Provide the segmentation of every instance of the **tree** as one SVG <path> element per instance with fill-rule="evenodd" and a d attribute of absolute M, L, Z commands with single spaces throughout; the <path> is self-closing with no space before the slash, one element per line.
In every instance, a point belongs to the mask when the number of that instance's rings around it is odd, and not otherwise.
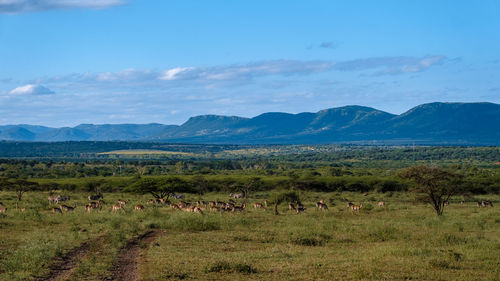
<path fill-rule="evenodd" d="M 445 202 L 447 202 L 451 196 L 459 194 L 462 192 L 461 182 L 462 176 L 438 167 L 430 167 L 422 165 L 413 167 L 407 169 L 400 174 L 401 177 L 413 181 L 416 185 L 413 190 L 417 194 L 424 195 L 423 199 L 426 202 L 431 203 L 438 216 L 442 215 L 444 208 Z"/>
<path fill-rule="evenodd" d="M 187 182 L 177 177 L 166 177 L 162 178 L 143 178 L 139 180 L 124 190 L 125 191 L 140 193 L 148 193 L 152 194 L 156 198 L 169 198 L 170 194 L 174 192 L 183 191 L 189 190 Z"/>
<path fill-rule="evenodd" d="M 23 196 L 25 192 L 36 190 L 39 186 L 39 184 L 35 182 L 31 182 L 26 180 L 20 179 L 15 179 L 17 180 L 9 181 L 7 182 L 7 186 L 12 190 L 16 192 L 16 194 L 18 201 L 21 201 Z"/>

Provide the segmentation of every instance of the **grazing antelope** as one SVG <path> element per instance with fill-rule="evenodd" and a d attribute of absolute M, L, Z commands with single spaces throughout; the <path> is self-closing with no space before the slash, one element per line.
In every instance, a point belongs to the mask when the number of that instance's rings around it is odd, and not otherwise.
<path fill-rule="evenodd" d="M 147 204 L 151 204 L 149 205 L 155 204 L 155 200 L 153 199 L 149 199 L 146 203 Z"/>
<path fill-rule="evenodd" d="M 96 203 L 94 202 L 92 202 L 90 203 L 85 206 L 86 210 L 86 211 L 90 213 L 93 209 L 97 209 L 98 208 Z"/>
<path fill-rule="evenodd" d="M 292 203 L 294 202 L 289 202 L 289 210 L 295 210 L 296 209 L 294 204 Z"/>
<path fill-rule="evenodd" d="M 142 205 L 138 204 L 139 205 L 135 205 L 134 208 L 135 211 L 142 211 L 146 208 Z"/>
<path fill-rule="evenodd" d="M 319 209 L 324 209 L 323 205 L 327 208 L 325 209 L 329 209 L 326 207 L 326 203 L 325 205 L 324 200 L 319 200 L 321 201 L 316 202 L 316 208 Z"/>
<path fill-rule="evenodd" d="M 385 202 L 383 201 L 379 201 L 377 205 L 379 207 L 385 207 Z"/>
<path fill-rule="evenodd" d="M 358 205 L 353 205 L 351 206 L 351 210 L 354 214 L 354 212 L 359 212 L 362 207 L 362 204 Z"/>
<path fill-rule="evenodd" d="M 73 210 L 77 207 L 73 207 L 69 206 L 63 204 L 63 205 L 60 206 L 61 210 L 65 211 L 66 212 L 75 211 Z"/>
<path fill-rule="evenodd" d="M 21 212 L 25 212 L 26 208 L 25 207 L 21 207 L 20 210 Z"/>
<path fill-rule="evenodd" d="M 6 213 L 7 209 L 7 207 L 5 207 L 1 206 L 0 209 L 0 213 Z"/>
<path fill-rule="evenodd" d="M 88 200 L 91 201 L 96 200 L 103 199 L 103 195 L 102 194 L 98 194 L 96 195 L 90 195 L 88 196 Z"/>
<path fill-rule="evenodd" d="M 328 208 L 326 204 L 318 202 L 319 203 L 321 204 L 318 206 L 318 210 L 319 209 L 323 211 L 324 210 L 328 210 Z"/>
<path fill-rule="evenodd" d="M 201 208 L 199 207 L 194 207 L 193 212 L 198 213 L 203 215 L 203 212 Z"/>
<path fill-rule="evenodd" d="M 491 201 L 487 200 L 483 200 L 481 203 L 482 208 L 483 207 L 487 207 L 488 206 L 493 207 L 493 205 Z"/>
<path fill-rule="evenodd" d="M 257 209 L 265 209 L 264 205 L 261 203 L 254 203 L 254 208 Z"/>
<path fill-rule="evenodd" d="M 304 212 L 306 209 L 306 207 L 301 204 L 297 204 L 296 211 L 298 213 Z"/>
<path fill-rule="evenodd" d="M 243 206 L 233 206 L 232 208 L 232 212 L 240 212 L 244 210 L 245 210 L 246 204 L 241 205 Z"/>
<path fill-rule="evenodd" d="M 119 203 L 118 204 L 122 206 L 125 206 L 127 203 L 128 202 L 120 199 L 116 201 Z"/>
<path fill-rule="evenodd" d="M 351 208 L 354 204 L 352 202 L 348 202 L 347 205 L 348 208 Z"/>
<path fill-rule="evenodd" d="M 123 205 L 121 204 L 116 204 L 118 205 L 113 205 L 112 207 L 112 211 L 114 212 L 116 211 L 123 210 Z"/>
<path fill-rule="evenodd" d="M 219 207 L 215 206 L 210 206 L 209 210 L 212 212 L 213 211 L 219 211 Z"/>
<path fill-rule="evenodd" d="M 55 213 L 53 214 L 57 213 L 62 214 L 62 210 L 59 208 L 55 207 L 53 208 L 52 209 L 52 213 Z"/>

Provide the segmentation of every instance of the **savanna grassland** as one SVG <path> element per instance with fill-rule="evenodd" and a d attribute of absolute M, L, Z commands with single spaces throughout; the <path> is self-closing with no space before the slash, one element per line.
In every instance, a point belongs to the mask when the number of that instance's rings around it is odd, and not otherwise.
<path fill-rule="evenodd" d="M 0 280 L 500 280 L 500 232 L 499 189 L 498 148 L 417 148 L 377 149 L 370 152 L 356 148 L 324 151 L 324 147 L 312 148 L 322 151 L 305 154 L 295 147 L 285 147 L 286 153 L 273 146 L 268 154 L 249 152 L 246 157 L 242 148 L 235 147 L 234 152 L 222 157 L 207 154 L 220 152 L 193 152 L 156 154 L 169 159 L 150 159 L 145 150 L 129 158 L 116 158 L 116 154 L 103 155 L 110 159 L 67 158 L 63 160 L 22 158 L 0 160 L 0 206 L 8 209 L 0 215 Z M 440 216 L 416 189 L 413 182 L 404 176 L 404 172 L 414 165 L 432 166 L 457 175 L 460 180 L 452 184 L 459 187 Z M 171 203 L 205 201 L 228 201 L 230 192 L 247 194 L 245 198 L 235 199 L 237 207 L 246 204 L 245 210 L 238 212 L 209 211 L 208 205 L 202 214 L 172 209 L 168 205 L 146 204 L 153 196 L 167 197 Z M 88 213 L 85 209 L 90 194 L 102 194 L 105 205 Z M 70 196 L 70 200 L 57 204 L 48 202 L 48 195 Z M 77 208 L 73 212 L 53 213 L 52 208 L 63 204 Z M 289 201 L 302 202 L 306 210 L 300 213 L 289 209 Z M 110 209 L 120 199 L 127 201 L 125 209 L 114 212 Z M 253 203 L 269 201 L 267 209 L 254 209 Z M 359 212 L 352 212 L 347 202 L 363 205 Z M 477 201 L 491 200 L 493 207 L 478 207 Z M 318 210 L 315 205 L 321 199 L 328 207 L 327 211 Z M 171 192 L 185 195 L 184 199 L 173 199 Z M 137 203 L 145 206 L 144 211 L 133 211 Z M 386 206 L 377 206 L 381 200 Z M 277 203 L 277 215 L 273 203 Z"/>

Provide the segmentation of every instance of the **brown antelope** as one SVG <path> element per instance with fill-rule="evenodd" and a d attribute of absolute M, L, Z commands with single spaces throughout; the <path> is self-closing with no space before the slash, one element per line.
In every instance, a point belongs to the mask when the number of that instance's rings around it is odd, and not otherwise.
<path fill-rule="evenodd" d="M 174 204 L 171 203 L 170 206 L 171 209 L 180 209 L 178 205 Z"/>
<path fill-rule="evenodd" d="M 7 207 L 5 207 L 1 206 L 0 209 L 0 213 L 6 213 L 7 209 Z"/>
<path fill-rule="evenodd" d="M 328 210 L 328 208 L 326 204 L 322 203 L 321 202 L 318 208 L 319 209 L 323 211 L 326 210 Z"/>
<path fill-rule="evenodd" d="M 89 195 L 88 198 L 89 201 L 98 200 L 103 198 L 103 195 L 102 194 L 99 194 L 95 195 Z"/>
<path fill-rule="evenodd" d="M 243 206 L 233 206 L 232 208 L 232 212 L 243 212 L 241 211 L 245 210 L 246 204 L 241 205 Z"/>
<path fill-rule="evenodd" d="M 264 205 L 261 203 L 254 203 L 254 209 L 265 209 Z"/>
<path fill-rule="evenodd" d="M 112 207 L 112 211 L 114 212 L 116 211 L 123 210 L 123 205 L 121 204 L 116 204 L 118 205 L 113 205 Z"/>
<path fill-rule="evenodd" d="M 25 207 L 21 207 L 20 210 L 21 212 L 25 212 L 26 208 Z"/>
<path fill-rule="evenodd" d="M 210 206 L 209 210 L 212 212 L 213 211 L 219 211 L 219 207 L 215 206 Z"/>
<path fill-rule="evenodd" d="M 63 205 L 60 206 L 61 210 L 66 212 L 75 211 L 73 210 L 77 207 L 73 207 L 69 206 L 63 204 Z"/>
<path fill-rule="evenodd" d="M 358 205 L 353 205 L 351 206 L 351 210 L 354 214 L 354 212 L 359 212 L 362 207 L 362 204 Z"/>
<path fill-rule="evenodd" d="M 142 211 L 146 208 L 142 205 L 138 204 L 139 205 L 135 205 L 134 208 L 135 211 Z"/>
<path fill-rule="evenodd" d="M 354 204 L 352 202 L 348 202 L 347 205 L 348 208 L 351 208 Z"/>
<path fill-rule="evenodd" d="M 52 209 L 52 213 L 55 213 L 53 214 L 57 213 L 62 214 L 62 210 L 59 208 L 55 207 L 53 208 Z"/>
<path fill-rule="evenodd" d="M 203 215 L 203 212 L 201 208 L 199 207 L 194 207 L 193 212 L 198 213 Z"/>
<path fill-rule="evenodd" d="M 124 206 L 128 203 L 125 201 L 120 199 L 116 201 L 118 202 L 118 204 L 122 206 Z"/>
<path fill-rule="evenodd" d="M 493 205 L 491 201 L 487 200 L 483 200 L 481 203 L 482 208 L 483 207 L 487 207 L 488 206 L 493 207 Z"/>
<path fill-rule="evenodd" d="M 379 207 L 385 207 L 385 202 L 383 201 L 379 201 L 377 205 Z"/>
<path fill-rule="evenodd" d="M 267 210 L 268 205 L 268 201 L 266 198 L 264 201 L 264 206 Z"/>
<path fill-rule="evenodd" d="M 153 199 L 149 199 L 146 203 L 147 204 L 151 204 L 149 205 L 155 204 L 155 200 Z"/>

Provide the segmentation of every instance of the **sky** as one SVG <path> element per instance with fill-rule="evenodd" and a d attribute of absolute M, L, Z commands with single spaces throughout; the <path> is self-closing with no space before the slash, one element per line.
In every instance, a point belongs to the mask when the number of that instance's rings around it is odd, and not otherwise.
<path fill-rule="evenodd" d="M 54 127 L 73 126 L 83 123 L 104 124 L 141 123 L 183 124 L 190 116 L 212 114 L 251 117 L 267 112 L 316 112 L 323 109 L 348 105 L 369 106 L 392 113 L 400 114 L 420 104 L 432 102 L 500 102 L 500 1 L 421 0 L 403 1 L 264 0 L 241 1 L 143 0 L 0 0 L 0 124 L 34 124 Z"/>

